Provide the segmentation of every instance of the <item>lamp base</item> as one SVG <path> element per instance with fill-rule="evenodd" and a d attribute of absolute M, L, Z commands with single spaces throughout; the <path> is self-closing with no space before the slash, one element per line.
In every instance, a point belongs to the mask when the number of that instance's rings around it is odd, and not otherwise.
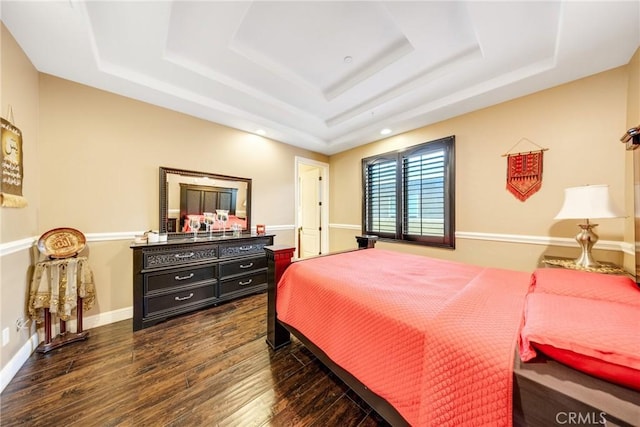
<path fill-rule="evenodd" d="M 587 224 L 578 224 L 581 230 L 576 237 L 576 239 L 582 250 L 581 254 L 575 261 L 576 265 L 586 268 L 597 268 L 601 264 L 594 259 L 591 253 L 592 248 L 599 239 L 598 235 L 591 230 L 599 224 L 591 224 L 587 222 Z"/>

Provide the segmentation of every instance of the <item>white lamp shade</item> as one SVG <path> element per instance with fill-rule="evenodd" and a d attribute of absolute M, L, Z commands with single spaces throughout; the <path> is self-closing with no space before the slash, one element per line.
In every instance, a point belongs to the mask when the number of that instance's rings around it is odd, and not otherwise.
<path fill-rule="evenodd" d="M 609 194 L 609 185 L 587 185 L 589 186 L 574 187 L 565 189 L 565 197 L 564 202 L 560 210 L 554 219 L 585 219 L 608 218 L 616 218 L 624 216 L 622 211 L 615 206 Z"/>

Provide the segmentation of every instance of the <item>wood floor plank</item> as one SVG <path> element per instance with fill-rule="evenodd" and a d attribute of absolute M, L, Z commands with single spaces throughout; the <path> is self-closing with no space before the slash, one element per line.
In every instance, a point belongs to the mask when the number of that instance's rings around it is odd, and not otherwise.
<path fill-rule="evenodd" d="M 112 427 L 217 425 L 221 426 L 350 425 L 365 427 L 385 425 L 384 421 L 335 377 L 299 342 L 293 338 L 292 344 L 274 353 L 266 343 L 266 294 L 262 293 L 175 318 L 134 333 L 131 319 L 89 330 L 89 339 L 59 348 L 46 354 L 33 353 L 0 395 L 0 423 L 3 427 L 24 426 L 89 426 Z"/>
<path fill-rule="evenodd" d="M 315 420 L 319 419 L 330 406 L 344 395 L 347 387 L 329 375 L 320 375 L 317 381 L 309 386 L 297 399 L 291 401 L 283 410 L 279 412 L 269 421 L 269 425 L 290 426 L 312 425 Z M 357 408 L 352 415 L 356 418 L 362 419 L 366 414 L 362 413 L 361 409 Z"/>
<path fill-rule="evenodd" d="M 137 419 L 141 422 L 150 422 L 157 412 L 169 413 L 181 416 L 190 411 L 195 411 L 208 417 L 212 414 L 218 417 L 230 408 L 252 398 L 272 385 L 270 380 L 270 376 L 288 375 L 292 370 L 299 369 L 300 364 L 294 357 L 288 357 L 286 353 L 279 354 L 272 360 L 270 352 L 262 338 L 263 349 L 247 358 L 244 358 L 232 366 L 213 375 L 208 376 L 200 381 L 191 378 L 188 389 L 176 393 L 177 399 L 160 402 L 150 411 L 144 413 L 138 410 Z M 255 377 L 268 366 L 272 368 L 267 376 Z"/>
<path fill-rule="evenodd" d="M 230 415 L 218 422 L 218 426 L 259 426 L 269 422 L 277 414 L 281 412 L 294 401 L 297 399 L 324 374 L 314 364 L 307 364 L 298 369 L 290 376 L 278 382 L 270 389 L 269 389 L 244 405 L 233 409 L 233 411 Z"/>

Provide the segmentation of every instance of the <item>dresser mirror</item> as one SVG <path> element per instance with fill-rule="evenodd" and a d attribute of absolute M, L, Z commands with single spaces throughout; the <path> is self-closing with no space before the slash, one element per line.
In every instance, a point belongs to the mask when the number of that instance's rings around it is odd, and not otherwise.
<path fill-rule="evenodd" d="M 174 235 L 197 235 L 216 234 L 228 231 L 245 232 L 250 230 L 251 196 L 251 179 L 163 167 L 159 167 L 159 209 L 160 213 L 159 232 Z"/>

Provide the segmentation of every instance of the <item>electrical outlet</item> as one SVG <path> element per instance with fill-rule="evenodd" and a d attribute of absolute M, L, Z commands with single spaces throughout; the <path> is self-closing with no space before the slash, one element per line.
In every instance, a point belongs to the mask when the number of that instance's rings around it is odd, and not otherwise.
<path fill-rule="evenodd" d="M 4 328 L 2 332 L 2 345 L 3 347 L 7 345 L 9 343 L 10 337 L 10 331 L 8 327 L 6 328 Z"/>
<path fill-rule="evenodd" d="M 21 317 L 16 320 L 16 331 L 18 332 L 22 329 L 28 328 L 27 327 L 27 325 L 29 321 L 24 319 L 25 318 Z"/>

